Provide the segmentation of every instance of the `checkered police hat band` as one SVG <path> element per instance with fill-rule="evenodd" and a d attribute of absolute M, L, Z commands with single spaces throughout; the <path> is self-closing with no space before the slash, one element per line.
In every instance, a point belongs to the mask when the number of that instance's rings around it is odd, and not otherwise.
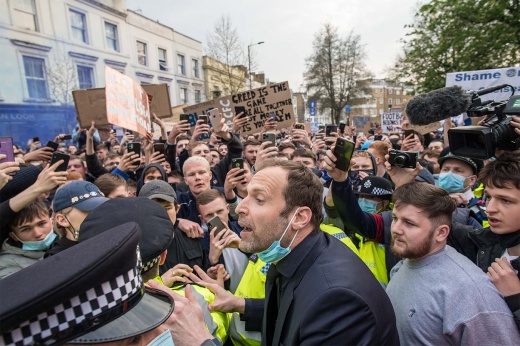
<path fill-rule="evenodd" d="M 142 279 L 139 266 L 133 268 L 126 273 L 78 295 L 68 301 L 58 305 L 28 321 L 23 322 L 16 328 L 0 336 L 0 345 L 17 345 L 52 344 L 70 335 L 75 335 L 74 331 L 82 331 L 96 324 L 110 320 L 137 304 L 144 292 Z"/>
<path fill-rule="evenodd" d="M 157 263 L 158 263 L 160 257 L 157 257 L 147 262 L 143 263 L 143 267 L 142 272 L 144 273 L 148 271 Z"/>

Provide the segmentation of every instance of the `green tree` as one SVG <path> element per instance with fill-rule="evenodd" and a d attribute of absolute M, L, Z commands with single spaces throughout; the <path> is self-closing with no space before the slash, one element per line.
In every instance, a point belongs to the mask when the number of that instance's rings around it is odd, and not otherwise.
<path fill-rule="evenodd" d="M 305 85 L 310 99 L 316 100 L 321 111 L 329 109 L 332 123 L 339 124 L 341 112 L 351 99 L 358 96 L 364 91 L 362 85 L 356 81 L 369 77 L 364 61 L 366 56 L 360 37 L 351 32 L 345 37 L 340 37 L 337 28 L 328 23 L 324 25 L 316 35 L 313 44 L 313 54 L 306 59 Z"/>
<path fill-rule="evenodd" d="M 421 6 L 415 15 L 414 23 L 406 26 L 409 30 L 403 42 L 403 53 L 397 60 L 395 67 L 395 77 L 406 80 L 417 87 L 419 92 L 426 92 L 443 87 L 445 83 L 446 74 L 450 72 L 508 67 L 519 63 L 520 57 L 520 0 L 432 0 Z"/>

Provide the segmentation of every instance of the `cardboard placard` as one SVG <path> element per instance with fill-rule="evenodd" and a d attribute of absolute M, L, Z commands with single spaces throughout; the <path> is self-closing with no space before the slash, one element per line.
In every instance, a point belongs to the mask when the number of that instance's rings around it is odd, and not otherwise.
<path fill-rule="evenodd" d="M 72 91 L 74 101 L 77 115 L 77 119 L 81 128 L 89 128 L 93 119 L 96 123 L 96 127 L 100 128 L 110 126 L 106 114 L 106 99 L 105 88 L 94 88 L 92 89 L 84 89 Z M 167 84 L 160 84 L 158 85 L 143 85 L 144 91 L 151 90 L 153 97 L 150 106 L 151 111 L 156 110 L 155 113 L 159 118 L 171 118 L 176 107 L 171 107 Z"/>
<path fill-rule="evenodd" d="M 115 125 L 138 132 L 144 136 L 151 131 L 151 123 L 148 96 L 142 87 L 135 81 L 131 78 L 107 66 L 105 68 L 105 90 L 106 98 L 107 118 L 109 123 Z"/>
<path fill-rule="evenodd" d="M 409 128 L 414 130 L 424 135 L 425 134 L 432 132 L 434 132 L 441 128 L 443 126 L 439 123 L 441 122 L 435 122 L 430 124 L 421 126 L 417 125 L 411 125 L 411 123 Z"/>
<path fill-rule="evenodd" d="M 402 115 L 403 114 L 395 112 L 393 113 L 383 113 L 381 116 L 381 126 L 383 133 L 401 132 L 400 131 L 401 129 Z"/>
<path fill-rule="evenodd" d="M 241 136 L 258 133 L 262 130 L 263 125 L 269 114 L 274 113 L 277 115 L 278 125 L 278 129 L 291 127 L 294 122 L 294 113 L 291 95 L 288 82 L 283 82 L 222 97 L 195 105 L 183 108 L 184 113 L 190 114 L 190 123 L 193 127 L 198 119 L 199 115 L 204 114 L 209 110 L 213 108 L 217 108 L 225 119 L 228 125 L 231 126 L 234 113 L 234 106 L 244 106 L 249 117 L 250 121 L 241 129 Z"/>
<path fill-rule="evenodd" d="M 156 84 L 142 85 L 142 87 L 148 95 L 152 96 L 152 100 L 149 104 L 150 114 L 154 113 L 159 118 L 167 118 L 172 116 L 172 109 L 169 94 L 168 86 L 165 82 L 164 84 Z"/>
<path fill-rule="evenodd" d="M 352 125 L 356 127 L 356 132 L 362 132 L 366 135 L 367 135 L 369 130 L 372 129 L 373 125 L 373 118 L 369 116 L 351 116 Z"/>

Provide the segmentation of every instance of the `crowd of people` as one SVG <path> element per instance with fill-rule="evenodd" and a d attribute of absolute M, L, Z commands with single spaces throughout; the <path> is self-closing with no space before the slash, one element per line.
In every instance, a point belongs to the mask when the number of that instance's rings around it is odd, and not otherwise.
<path fill-rule="evenodd" d="M 15 162 L 0 162 L 0 344 L 13 345 L 49 344 L 226 345 L 474 344 L 519 345 L 520 337 L 520 217 L 520 153 L 499 151 L 493 159 L 481 160 L 450 153 L 447 130 L 454 125 L 447 119 L 442 130 L 424 134 L 416 131 L 385 133 L 379 126 L 364 134 L 344 125 L 311 133 L 298 127 L 279 129 L 276 120 L 268 117 L 261 132 L 245 136 L 241 132 L 249 117 L 240 113 L 229 123 L 222 119 L 218 133 L 201 118 L 192 128 L 186 120 L 177 122 L 168 133 L 162 120 L 153 115 L 153 122 L 162 132 L 159 140 L 127 131 L 119 139 L 113 129 L 103 141 L 94 121 L 89 128 L 76 128 L 69 142 L 65 133 L 56 135 L 57 150 L 32 139 L 26 148 L 14 146 Z M 354 149 L 347 171 L 336 168 L 338 137 L 351 142 Z M 393 165 L 388 153 L 394 149 L 415 154 L 418 163 L 407 168 Z M 49 164 L 55 150 L 70 155 L 66 170 L 58 169 L 64 160 Z M 513 117 L 509 125 L 520 136 L 520 117 Z M 412 127 L 404 116 L 402 130 Z"/>

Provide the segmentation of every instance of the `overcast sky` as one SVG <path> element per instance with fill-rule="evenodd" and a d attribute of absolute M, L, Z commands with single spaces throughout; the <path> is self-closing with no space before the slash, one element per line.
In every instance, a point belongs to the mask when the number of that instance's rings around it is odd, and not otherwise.
<path fill-rule="evenodd" d="M 140 9 L 143 15 L 166 25 L 203 43 L 203 53 L 208 33 L 212 30 L 217 19 L 223 15 L 229 15 L 242 40 L 245 45 L 262 41 L 266 43 L 250 48 L 256 51 L 258 71 L 263 71 L 271 81 L 280 82 L 288 80 L 292 89 L 297 92 L 303 82 L 303 73 L 305 69 L 305 58 L 311 54 L 314 35 L 319 31 L 323 24 L 328 22 L 339 28 L 340 35 L 346 36 L 352 30 L 361 36 L 362 42 L 366 45 L 368 69 L 378 77 L 385 77 L 385 69 L 393 64 L 397 55 L 401 50 L 402 45 L 399 41 L 406 33 L 404 26 L 412 23 L 415 10 L 418 6 L 419 0 L 248 0 L 200 0 L 192 1 L 158 0 L 127 0 L 127 8 L 134 11 Z"/>

